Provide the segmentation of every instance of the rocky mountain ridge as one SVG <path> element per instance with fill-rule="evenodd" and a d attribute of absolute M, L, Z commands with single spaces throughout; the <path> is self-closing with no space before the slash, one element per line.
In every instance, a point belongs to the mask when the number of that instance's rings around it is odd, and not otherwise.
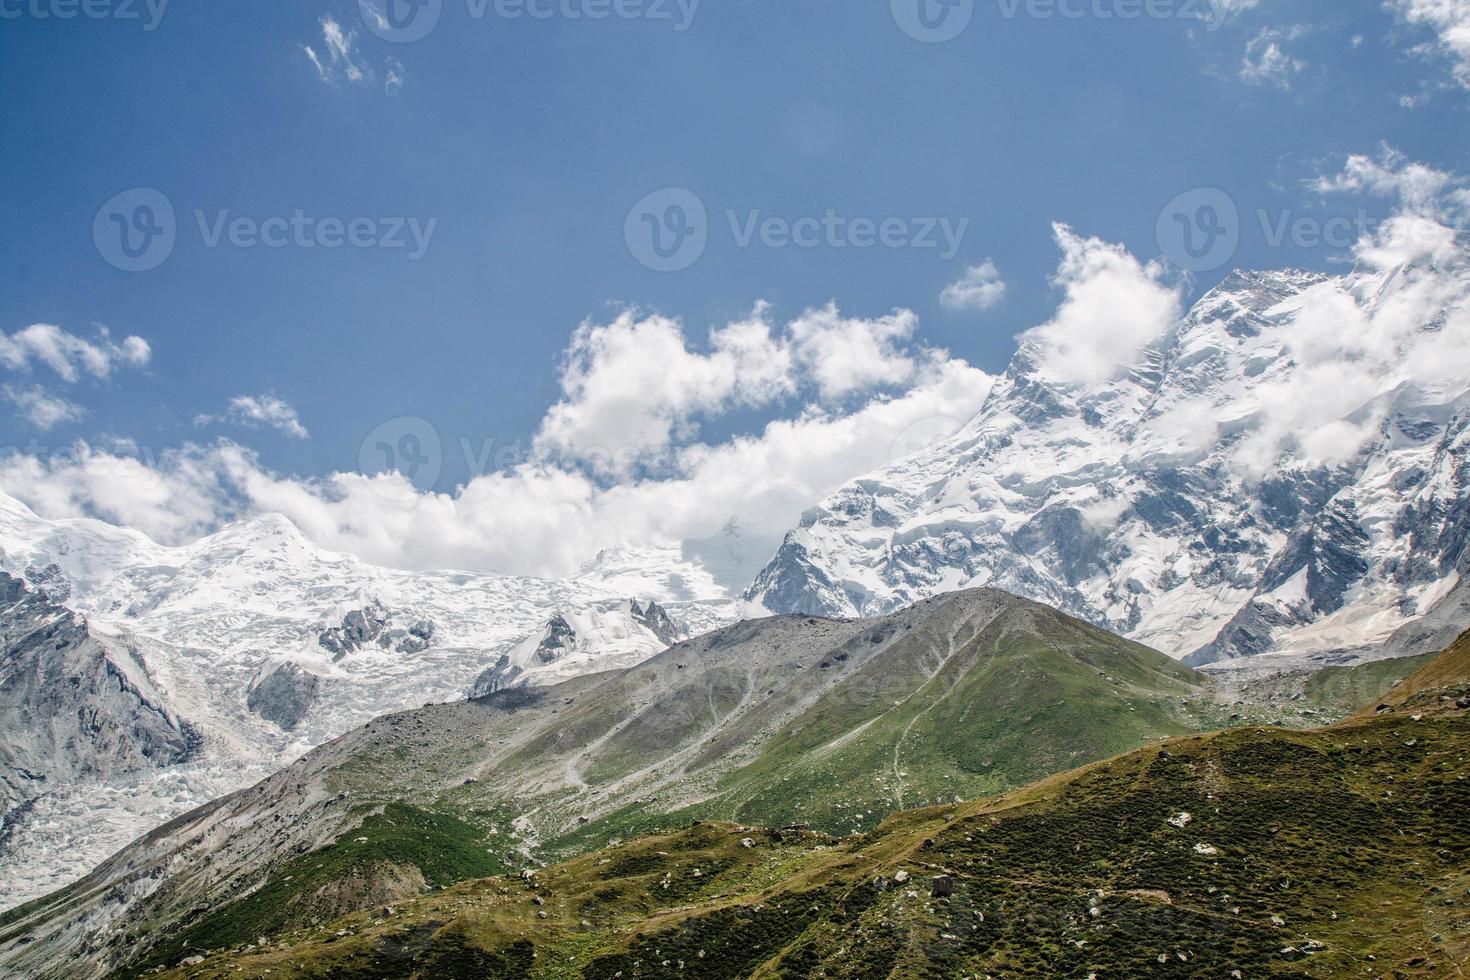
<path fill-rule="evenodd" d="M 1365 316 L 1391 318 L 1430 274 L 1400 269 L 1335 277 L 1303 272 L 1235 273 L 1197 302 L 1181 322 L 1110 379 L 1089 382 L 1057 381 L 1042 349 L 1024 343 L 978 416 L 949 438 L 842 488 L 805 515 L 746 594 L 773 612 L 871 616 L 946 590 L 990 584 L 1039 600 L 1198 665 L 1265 653 L 1381 648 L 1396 655 L 1438 650 L 1458 632 L 1470 594 L 1470 385 L 1419 380 L 1409 358 L 1342 409 L 1342 420 L 1322 426 L 1327 450 L 1286 433 L 1280 446 L 1267 439 L 1284 399 L 1326 401 L 1307 365 L 1323 303 L 1350 304 Z M 1470 278 L 1463 271 L 1434 278 L 1438 312 L 1406 335 L 1410 341 L 1466 329 Z"/>

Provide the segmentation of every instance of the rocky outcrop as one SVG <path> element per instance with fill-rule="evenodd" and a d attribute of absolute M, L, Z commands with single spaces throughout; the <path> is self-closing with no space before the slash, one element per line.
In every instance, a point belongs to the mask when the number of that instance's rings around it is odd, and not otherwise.
<path fill-rule="evenodd" d="M 643 608 L 636 599 L 631 602 L 631 611 L 634 621 L 642 625 L 664 643 L 670 646 L 688 637 L 688 629 L 674 622 L 665 609 L 652 600 Z"/>
<path fill-rule="evenodd" d="M 382 604 L 375 602 L 360 609 L 350 611 L 343 618 L 340 625 L 321 629 L 318 635 L 319 644 L 332 653 L 334 662 L 339 662 L 346 657 L 371 646 L 408 655 L 424 652 L 430 648 L 436 633 L 436 626 L 431 620 L 419 619 L 406 628 L 395 627 L 393 615 Z"/>
<path fill-rule="evenodd" d="M 509 654 L 500 656 L 497 662 L 479 675 L 467 695 L 469 699 L 475 700 L 487 697 L 493 694 L 525 683 L 522 669 L 512 663 Z"/>
<path fill-rule="evenodd" d="M 0 572 L 0 805 L 7 812 L 47 792 L 49 788 L 92 777 L 106 777 L 186 762 L 202 747 L 199 731 L 175 713 L 153 682 L 145 662 L 123 641 L 93 636 L 86 621 L 17 578 Z"/>
<path fill-rule="evenodd" d="M 293 731 L 307 715 L 317 700 L 320 684 L 320 678 L 294 663 L 284 663 L 274 669 L 253 686 L 247 695 L 247 708 L 253 713 L 287 731 Z"/>

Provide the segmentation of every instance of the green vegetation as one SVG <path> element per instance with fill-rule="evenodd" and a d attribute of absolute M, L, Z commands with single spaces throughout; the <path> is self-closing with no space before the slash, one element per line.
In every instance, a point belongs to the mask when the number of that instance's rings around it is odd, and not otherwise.
<path fill-rule="evenodd" d="M 455 817 L 396 803 L 366 816 L 356 831 L 327 847 L 298 857 L 277 868 L 263 888 L 217 909 L 155 949 L 137 970 L 174 962 L 189 951 L 242 945 L 295 926 L 327 921 L 366 904 L 395 901 L 450 882 L 502 873 L 508 869 L 494 854 L 493 843 L 482 830 Z"/>
<path fill-rule="evenodd" d="M 1308 732 L 1255 726 L 1170 740 L 985 800 L 901 812 L 866 834 L 839 839 L 804 831 L 758 831 L 725 823 L 701 823 L 567 861 L 525 880 L 491 878 L 424 895 L 391 914 L 361 913 L 276 937 L 264 946 L 239 945 L 175 972 L 178 977 L 423 977 L 633 978 L 1058 976 L 1301 977 L 1452 975 L 1470 960 L 1470 716 L 1454 693 L 1470 682 L 1470 666 L 1439 660 L 1394 697 L 1423 711 L 1393 710 Z"/>
<path fill-rule="evenodd" d="M 1366 705 L 1375 704 L 1394 686 L 1414 672 L 1435 660 L 1439 654 L 1428 654 L 1415 657 L 1397 658 L 1341 667 L 1328 667 L 1311 675 L 1306 681 L 1303 691 L 1306 700 L 1339 716 L 1345 716 Z"/>

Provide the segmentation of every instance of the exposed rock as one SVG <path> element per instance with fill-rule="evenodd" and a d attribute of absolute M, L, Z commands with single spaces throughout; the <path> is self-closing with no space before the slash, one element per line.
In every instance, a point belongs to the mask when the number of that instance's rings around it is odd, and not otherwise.
<path fill-rule="evenodd" d="M 375 601 L 366 607 L 348 612 L 343 618 L 340 625 L 323 629 L 318 634 L 318 643 L 332 653 L 334 663 L 373 644 L 380 648 L 407 655 L 424 652 L 431 646 L 436 630 L 433 621 L 419 619 L 407 628 L 394 628 L 393 615 L 382 604 Z"/>
<path fill-rule="evenodd" d="M 632 600 L 631 611 L 634 620 L 647 628 L 664 643 L 671 646 L 688 637 L 688 630 L 674 621 L 663 607 L 650 599 L 646 607 L 641 607 L 637 600 Z"/>
<path fill-rule="evenodd" d="M 84 619 L 52 601 L 45 592 L 31 590 L 25 582 L 0 571 L 0 812 L 6 812 L 45 791 L 48 785 L 94 776 L 107 776 L 183 763 L 201 748 L 200 732 L 174 712 L 156 686 L 142 657 L 125 642 L 93 635 Z"/>
<path fill-rule="evenodd" d="M 512 664 L 510 657 L 507 653 L 501 656 L 495 664 L 481 673 L 472 686 L 468 694 L 468 699 L 475 700 L 487 697 L 497 692 L 517 686 L 517 681 L 523 673 L 521 668 Z"/>
<path fill-rule="evenodd" d="M 247 708 L 258 716 L 277 725 L 285 731 L 292 731 L 303 720 L 317 700 L 320 684 L 320 678 L 294 663 L 284 663 L 260 680 L 248 693 Z"/>
<path fill-rule="evenodd" d="M 546 632 L 535 652 L 536 659 L 543 664 L 552 664 L 575 645 L 577 637 L 576 631 L 562 615 L 558 614 L 548 622 Z"/>

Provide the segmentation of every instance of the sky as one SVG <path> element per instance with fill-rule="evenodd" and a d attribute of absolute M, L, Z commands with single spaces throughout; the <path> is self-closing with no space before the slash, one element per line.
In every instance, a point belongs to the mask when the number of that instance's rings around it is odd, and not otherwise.
<path fill-rule="evenodd" d="M 1101 338 L 1082 350 L 1091 364 L 1132 343 L 1129 330 L 1173 316 L 1234 268 L 1350 269 L 1379 222 L 1414 206 L 1405 189 L 1420 172 L 1452 192 L 1470 169 L 1470 0 L 812 0 L 760 3 L 677 0 L 313 0 L 289 4 L 207 5 L 133 0 L 0 0 L 0 487 L 50 517 L 93 515 L 180 544 L 254 511 L 285 512 L 319 543 L 391 565 L 567 575 L 603 547 L 674 542 L 746 530 L 755 552 L 833 488 L 957 427 L 972 416 L 1027 331 Z"/>

